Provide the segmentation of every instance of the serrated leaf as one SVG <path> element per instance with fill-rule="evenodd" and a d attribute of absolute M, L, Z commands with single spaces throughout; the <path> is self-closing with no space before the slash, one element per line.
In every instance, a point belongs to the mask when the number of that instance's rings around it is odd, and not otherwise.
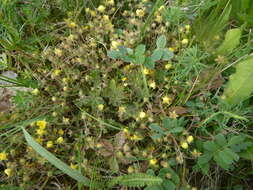
<path fill-rule="evenodd" d="M 241 29 L 239 28 L 235 29 L 228 30 L 225 36 L 225 39 L 219 48 L 218 47 L 217 54 L 222 55 L 226 55 L 232 52 L 234 48 L 236 48 L 237 45 L 239 45 L 241 36 Z"/>
<path fill-rule="evenodd" d="M 224 161 L 222 156 L 219 154 L 214 154 L 214 159 L 217 164 L 224 169 L 227 170 L 229 169 L 229 164 L 228 164 Z"/>
<path fill-rule="evenodd" d="M 199 157 L 198 160 L 198 164 L 201 165 L 208 163 L 212 158 L 212 154 L 210 153 L 205 153 Z"/>
<path fill-rule="evenodd" d="M 151 60 L 155 62 L 161 59 L 163 54 L 163 49 L 155 49 L 151 56 Z"/>
<path fill-rule="evenodd" d="M 132 174 L 116 177 L 109 182 L 108 187 L 112 187 L 118 184 L 126 187 L 140 187 L 147 186 L 158 185 L 162 183 L 163 182 L 162 178 L 154 176 L 151 176 L 147 174 L 143 173 L 136 173 Z"/>
<path fill-rule="evenodd" d="M 61 160 L 57 158 L 51 153 L 44 148 L 33 139 L 27 131 L 23 128 L 22 127 L 23 133 L 28 144 L 41 156 L 45 159 L 49 161 L 49 163 L 50 163 L 67 175 L 79 182 L 84 184 L 85 185 L 89 186 L 90 184 L 90 180 L 82 175 L 78 171 L 71 168 L 65 163 L 61 161 Z M 93 181 L 92 183 L 94 183 Z"/>
<path fill-rule="evenodd" d="M 117 173 L 119 170 L 119 165 L 116 157 L 114 156 L 110 158 L 109 161 L 110 170 L 114 173 Z"/>
<path fill-rule="evenodd" d="M 156 42 L 157 47 L 160 48 L 165 48 L 167 40 L 166 39 L 165 35 L 161 35 L 161 37 L 160 35 Z"/>
<path fill-rule="evenodd" d="M 216 141 L 218 145 L 223 146 L 225 146 L 227 143 L 226 139 L 223 134 L 219 133 L 221 134 L 216 135 L 215 137 L 215 141 Z"/>
<path fill-rule="evenodd" d="M 253 81 L 253 55 L 251 55 L 246 59 L 244 60 L 239 62 L 236 66 L 236 72 L 230 76 L 229 81 L 226 88 L 224 93 L 225 101 L 230 104 L 233 105 L 237 104 L 241 102 L 250 97 L 250 96 L 253 91 L 253 83 L 250 81 Z"/>
<path fill-rule="evenodd" d="M 164 132 L 161 127 L 157 124 L 155 123 L 153 123 L 149 125 L 149 127 L 150 129 L 155 131 L 159 133 L 164 133 Z"/>
<path fill-rule="evenodd" d="M 151 57 L 147 57 L 145 60 L 144 66 L 150 69 L 154 69 L 155 65 L 155 63 L 156 62 L 152 61 Z"/>
<path fill-rule="evenodd" d="M 182 127 L 177 127 L 170 129 L 169 132 L 172 133 L 179 133 L 183 131 L 185 129 Z"/>
<path fill-rule="evenodd" d="M 163 127 L 168 128 L 170 127 L 171 119 L 172 118 L 166 117 L 163 119 Z"/>
<path fill-rule="evenodd" d="M 253 146 L 252 146 L 247 149 L 239 153 L 240 157 L 244 158 L 245 159 L 252 160 L 253 162 Z"/>
<path fill-rule="evenodd" d="M 205 149 L 211 152 L 215 152 L 218 148 L 219 150 L 219 146 L 215 144 L 216 143 L 212 141 L 208 141 L 204 143 L 203 146 Z"/>
<path fill-rule="evenodd" d="M 137 46 L 135 50 L 135 55 L 136 57 L 141 56 L 145 53 L 146 47 L 145 45 L 141 44 Z"/>

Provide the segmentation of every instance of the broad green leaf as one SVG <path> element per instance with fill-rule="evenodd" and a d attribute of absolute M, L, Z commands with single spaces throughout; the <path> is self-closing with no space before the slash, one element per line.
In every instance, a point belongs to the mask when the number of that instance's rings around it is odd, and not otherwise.
<path fill-rule="evenodd" d="M 166 117 L 163 119 L 163 127 L 168 128 L 170 127 L 171 119 L 172 118 Z"/>
<path fill-rule="evenodd" d="M 144 64 L 145 60 L 145 56 L 144 55 L 136 57 L 136 64 L 140 64 L 140 65 Z"/>
<path fill-rule="evenodd" d="M 44 148 L 33 139 L 27 131 L 23 128 L 22 127 L 23 133 L 28 144 L 40 155 L 45 159 L 47 160 L 53 165 L 72 178 L 81 183 L 83 183 L 83 185 L 85 185 L 89 186 L 90 184 L 90 180 L 79 173 L 78 171 L 71 168 L 65 163 L 61 161 L 61 160 L 57 158 L 51 153 Z"/>
<path fill-rule="evenodd" d="M 182 127 L 177 127 L 170 129 L 169 132 L 172 133 L 179 133 L 183 131 L 185 129 Z"/>
<path fill-rule="evenodd" d="M 244 141 L 245 137 L 241 135 L 239 136 L 232 136 L 228 141 L 228 146 L 232 146 L 236 144 L 242 143 Z"/>
<path fill-rule="evenodd" d="M 253 78 L 253 54 L 248 57 L 248 58 L 244 60 L 239 62 L 236 66 L 236 72 L 230 76 L 229 81 L 226 88 L 225 87 L 224 95 L 225 101 L 230 104 L 233 105 L 237 104 L 250 97 L 250 96 L 253 91 L 253 82 L 252 84 Z"/>
<path fill-rule="evenodd" d="M 217 164 L 224 169 L 227 170 L 229 169 L 229 164 L 226 163 L 228 162 L 225 162 L 222 155 L 218 154 L 214 154 L 214 159 Z"/>
<path fill-rule="evenodd" d="M 226 139 L 223 134 L 219 133 L 221 134 L 216 135 L 215 137 L 215 141 L 216 141 L 218 145 L 222 146 L 222 147 L 226 145 L 227 143 Z"/>
<path fill-rule="evenodd" d="M 160 60 L 162 57 L 163 53 L 163 49 L 155 49 L 151 56 L 151 60 L 155 62 L 156 61 Z"/>
<path fill-rule="evenodd" d="M 135 50 L 135 55 L 136 57 L 141 56 L 145 53 L 145 49 L 146 49 L 145 45 L 141 44 L 137 46 Z"/>
<path fill-rule="evenodd" d="M 198 160 L 198 164 L 201 165 L 202 165 L 209 162 L 212 158 L 212 154 L 210 153 L 205 153 L 199 157 Z"/>
<path fill-rule="evenodd" d="M 151 136 L 151 137 L 155 142 L 158 138 L 159 140 L 163 135 L 160 133 L 158 133 Z"/>
<path fill-rule="evenodd" d="M 145 60 L 144 66 L 150 69 L 154 69 L 155 65 L 155 62 L 150 58 L 152 57 L 147 57 Z"/>
<path fill-rule="evenodd" d="M 245 150 L 240 153 L 239 152 L 240 157 L 244 158 L 245 159 L 252 160 L 253 162 L 253 146 L 249 147 L 249 148 Z"/>
<path fill-rule="evenodd" d="M 162 184 L 163 188 L 167 190 L 174 190 L 176 187 L 174 183 L 169 180 L 164 180 L 164 182 Z"/>
<path fill-rule="evenodd" d="M 160 133 L 164 133 L 164 132 L 160 126 L 158 124 L 154 123 L 152 124 L 151 125 L 150 123 L 149 128 L 155 131 Z"/>
<path fill-rule="evenodd" d="M 162 35 L 157 39 L 156 44 L 158 48 L 165 48 L 167 40 L 166 39 L 165 35 Z"/>
<path fill-rule="evenodd" d="M 241 29 L 237 28 L 238 29 L 232 29 L 227 31 L 225 38 L 225 39 L 219 48 L 218 47 L 217 54 L 222 55 L 226 55 L 232 52 L 234 48 L 236 48 L 237 45 L 239 45 L 241 36 Z"/>
<path fill-rule="evenodd" d="M 121 53 L 119 51 L 113 50 L 111 50 L 107 52 L 107 56 L 113 59 L 119 59 L 121 57 Z"/>
<path fill-rule="evenodd" d="M 215 152 L 219 147 L 219 146 L 215 144 L 216 143 L 212 141 L 208 141 L 204 143 L 203 146 L 205 149 L 211 152 Z"/>

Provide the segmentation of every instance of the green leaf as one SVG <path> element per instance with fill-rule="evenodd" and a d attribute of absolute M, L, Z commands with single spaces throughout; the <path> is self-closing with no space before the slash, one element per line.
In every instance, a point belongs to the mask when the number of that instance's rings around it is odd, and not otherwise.
<path fill-rule="evenodd" d="M 153 123 L 149 125 L 149 127 L 150 129 L 155 131 L 159 133 L 164 133 L 164 132 L 161 127 L 157 124 L 155 123 Z"/>
<path fill-rule="evenodd" d="M 148 185 L 146 186 L 158 185 L 162 183 L 163 182 L 162 178 L 154 176 L 149 175 L 144 173 L 136 173 L 132 174 L 116 177 L 109 181 L 108 186 L 110 188 L 118 184 L 126 187 L 142 187 Z"/>
<path fill-rule="evenodd" d="M 137 46 L 135 50 L 135 55 L 136 57 L 141 56 L 145 53 L 145 49 L 146 49 L 145 45 L 141 44 Z"/>
<path fill-rule="evenodd" d="M 214 159 L 217 164 L 224 169 L 227 170 L 229 169 L 229 164 L 226 164 L 228 163 L 224 161 L 223 156 L 223 155 L 218 154 L 214 154 Z"/>
<path fill-rule="evenodd" d="M 166 49 L 163 49 L 163 53 L 162 58 L 163 61 L 167 61 L 171 59 L 174 55 L 173 52 L 171 52 L 168 48 L 164 48 Z"/>
<path fill-rule="evenodd" d="M 166 39 L 165 35 L 162 35 L 157 39 L 156 44 L 158 48 L 165 48 L 167 40 Z"/>
<path fill-rule="evenodd" d="M 110 158 L 109 161 L 110 168 L 113 173 L 117 173 L 119 170 L 119 165 L 116 157 L 114 156 Z"/>
<path fill-rule="evenodd" d="M 4 187 L 0 187 L 0 190 L 24 190 L 24 189 L 20 187 L 6 186 L 2 186 Z"/>
<path fill-rule="evenodd" d="M 162 182 L 162 187 L 167 190 L 174 190 L 176 187 L 174 183 L 169 180 L 164 180 L 163 184 Z"/>
<path fill-rule="evenodd" d="M 216 141 L 218 145 L 220 145 L 222 147 L 226 145 L 227 143 L 226 139 L 223 134 L 219 133 L 221 134 L 216 135 L 215 138 Z"/>
<path fill-rule="evenodd" d="M 23 128 L 22 127 L 23 133 L 28 144 L 40 155 L 45 159 L 47 160 L 53 165 L 72 178 L 81 183 L 83 183 L 83 185 L 85 185 L 89 186 L 90 184 L 90 180 L 82 175 L 78 171 L 71 168 L 65 163 L 61 161 L 61 160 L 57 158 L 51 153 L 44 148 L 33 139 L 27 131 Z"/>
<path fill-rule="evenodd" d="M 107 52 L 107 56 L 113 59 L 117 59 L 121 58 L 121 53 L 119 51 L 113 50 L 111 50 Z"/>
<path fill-rule="evenodd" d="M 211 152 L 215 152 L 218 148 L 219 150 L 219 146 L 215 144 L 216 143 L 212 141 L 208 141 L 204 143 L 203 146 L 205 149 Z"/>
<path fill-rule="evenodd" d="M 170 129 L 169 132 L 172 133 L 179 133 L 183 131 L 185 129 L 182 127 L 177 127 Z"/>
<path fill-rule="evenodd" d="M 167 117 L 166 116 L 163 120 L 163 127 L 168 128 L 170 128 L 171 120 L 171 118 Z"/>
<path fill-rule="evenodd" d="M 212 154 L 210 153 L 205 153 L 199 157 L 198 160 L 198 164 L 201 165 L 208 163 L 212 158 Z"/>
<path fill-rule="evenodd" d="M 241 36 L 241 29 L 239 28 L 235 29 L 232 29 L 227 31 L 225 38 L 225 39 L 219 48 L 218 47 L 217 54 L 222 55 L 226 55 L 232 52 L 234 48 L 236 48 L 237 45 L 239 45 Z"/>
<path fill-rule="evenodd" d="M 155 49 L 151 56 L 151 60 L 155 62 L 156 61 L 160 60 L 162 57 L 163 53 L 163 49 Z"/>
<path fill-rule="evenodd" d="M 150 58 L 152 57 L 147 57 L 145 60 L 144 66 L 150 69 L 154 69 L 155 65 L 155 62 Z"/>
<path fill-rule="evenodd" d="M 252 160 L 253 162 L 253 146 L 252 146 L 247 149 L 239 153 L 240 157 L 244 158 L 245 159 Z"/>
<path fill-rule="evenodd" d="M 253 83 L 250 81 L 253 81 L 253 54 L 248 57 L 248 58 L 244 60 L 239 62 L 236 66 L 236 72 L 230 76 L 229 81 L 226 88 L 225 87 L 224 97 L 226 102 L 232 105 L 238 104 L 239 103 L 250 97 L 250 96 L 253 91 Z"/>

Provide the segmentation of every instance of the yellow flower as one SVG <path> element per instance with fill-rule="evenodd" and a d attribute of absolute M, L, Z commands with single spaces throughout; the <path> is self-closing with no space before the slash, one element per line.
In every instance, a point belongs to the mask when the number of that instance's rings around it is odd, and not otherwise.
<path fill-rule="evenodd" d="M 182 141 L 181 146 L 183 149 L 188 149 L 188 147 L 189 147 L 187 142 L 183 142 Z"/>
<path fill-rule="evenodd" d="M 37 121 L 36 124 L 39 128 L 43 130 L 44 128 L 45 130 L 47 122 L 44 120 L 39 120 L 41 121 Z"/>
<path fill-rule="evenodd" d="M 184 39 L 180 42 L 184 45 L 187 45 L 189 42 L 189 40 L 185 38 L 186 39 Z"/>
<path fill-rule="evenodd" d="M 175 111 L 171 112 L 169 114 L 170 119 L 171 118 L 176 119 L 178 116 Z"/>
<path fill-rule="evenodd" d="M 192 187 L 191 190 L 197 190 L 197 188 L 196 187 Z"/>
<path fill-rule="evenodd" d="M 127 77 L 124 77 L 120 80 L 125 81 L 127 80 Z"/>
<path fill-rule="evenodd" d="M 143 137 L 139 135 L 134 135 L 130 137 L 130 140 L 138 141 L 143 139 Z"/>
<path fill-rule="evenodd" d="M 62 56 L 62 50 L 58 48 L 55 48 L 54 53 L 58 56 Z"/>
<path fill-rule="evenodd" d="M 142 111 L 139 113 L 139 117 L 142 119 L 146 117 L 146 113 Z"/>
<path fill-rule="evenodd" d="M 63 137 L 59 137 L 56 141 L 58 144 L 62 144 L 64 141 Z"/>
<path fill-rule="evenodd" d="M 154 89 L 156 88 L 156 83 L 153 81 L 152 80 L 149 84 L 150 87 Z"/>
<path fill-rule="evenodd" d="M 112 41 L 111 44 L 112 48 L 115 49 L 121 44 L 117 41 Z"/>
<path fill-rule="evenodd" d="M 99 104 L 97 107 L 99 111 L 102 111 L 104 109 L 104 105 L 103 104 Z"/>
<path fill-rule="evenodd" d="M 118 109 L 118 112 L 121 113 L 125 113 L 126 112 L 126 108 L 124 106 L 120 106 Z"/>
<path fill-rule="evenodd" d="M 53 76 L 59 76 L 61 72 L 61 70 L 59 69 L 57 69 L 53 71 Z"/>
<path fill-rule="evenodd" d="M 53 147 L 53 141 L 48 141 L 46 145 L 48 149 L 49 148 Z"/>
<path fill-rule="evenodd" d="M 67 26 L 71 28 L 75 28 L 77 25 L 75 22 L 71 21 L 67 23 Z"/>
<path fill-rule="evenodd" d="M 69 124 L 70 119 L 65 117 L 63 117 L 63 123 L 65 124 Z"/>
<path fill-rule="evenodd" d="M 7 160 L 7 154 L 5 152 L 1 152 L 0 155 L 0 161 Z"/>
<path fill-rule="evenodd" d="M 190 30 L 191 26 L 189 25 L 185 25 L 185 29 L 188 30 Z"/>
<path fill-rule="evenodd" d="M 193 136 L 188 136 L 187 139 L 188 144 L 189 143 L 193 142 L 194 139 Z"/>
<path fill-rule="evenodd" d="M 75 170 L 76 169 L 78 168 L 78 164 L 72 164 L 71 162 L 70 167 Z"/>
<path fill-rule="evenodd" d="M 65 132 L 61 129 L 59 129 L 58 132 L 59 135 L 63 135 L 64 133 Z"/>
<path fill-rule="evenodd" d="M 136 11 L 136 15 L 139 17 L 143 17 L 145 14 L 144 10 L 142 9 L 137 9 Z"/>
<path fill-rule="evenodd" d="M 144 67 L 143 72 L 146 76 L 147 75 L 150 74 L 150 70 L 145 68 Z"/>
<path fill-rule="evenodd" d="M 163 104 L 170 104 L 171 102 L 171 98 L 167 96 L 165 96 L 162 98 Z"/>
<path fill-rule="evenodd" d="M 127 170 L 129 174 L 130 173 L 133 173 L 134 172 L 134 168 L 131 166 L 129 166 Z"/>
<path fill-rule="evenodd" d="M 13 170 L 10 168 L 8 168 L 4 170 L 4 173 L 9 177 L 11 177 L 13 174 Z"/>
<path fill-rule="evenodd" d="M 39 94 L 39 90 L 37 88 L 35 89 L 31 92 L 31 93 L 35 95 L 38 95 Z"/>
<path fill-rule="evenodd" d="M 110 5 L 114 5 L 114 0 L 106 0 L 106 4 Z"/>
<path fill-rule="evenodd" d="M 175 50 L 175 49 L 171 47 L 167 49 L 169 49 L 169 51 L 174 52 Z"/>
<path fill-rule="evenodd" d="M 173 66 L 171 65 L 173 64 L 169 63 L 165 65 L 165 69 L 168 70 Z"/>
<path fill-rule="evenodd" d="M 41 136 L 45 134 L 46 133 L 44 129 L 37 129 L 36 132 L 39 136 Z"/>
<path fill-rule="evenodd" d="M 101 5 L 96 9 L 100 12 L 104 12 L 106 8 L 102 5 Z"/>
<path fill-rule="evenodd" d="M 152 159 L 149 161 L 150 165 L 156 165 L 157 161 L 157 159 Z"/>

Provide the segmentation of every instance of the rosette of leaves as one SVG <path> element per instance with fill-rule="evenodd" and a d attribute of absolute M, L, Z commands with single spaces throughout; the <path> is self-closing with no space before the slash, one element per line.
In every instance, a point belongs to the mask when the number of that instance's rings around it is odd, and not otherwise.
<path fill-rule="evenodd" d="M 155 65 L 156 62 L 161 61 L 166 61 L 170 60 L 173 56 L 173 53 L 167 48 L 166 47 L 167 41 L 165 35 L 162 35 L 157 39 L 156 44 L 156 48 L 152 53 L 152 54 L 148 56 L 146 52 L 146 46 L 143 44 L 138 45 L 133 51 L 133 49 L 122 46 L 118 47 L 118 50 L 112 50 L 108 51 L 108 56 L 113 59 L 119 59 L 125 62 L 133 63 L 134 64 L 143 65 L 148 68 L 150 69 L 154 69 Z"/>

